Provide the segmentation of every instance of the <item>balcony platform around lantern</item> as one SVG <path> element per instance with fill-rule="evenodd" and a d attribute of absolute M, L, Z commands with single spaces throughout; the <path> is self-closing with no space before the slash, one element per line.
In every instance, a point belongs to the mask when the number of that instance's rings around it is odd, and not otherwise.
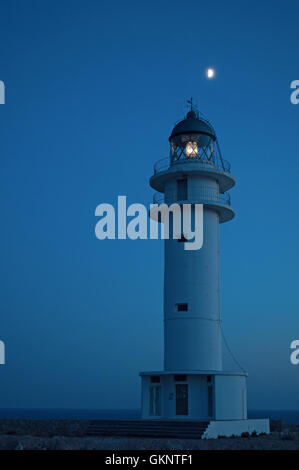
<path fill-rule="evenodd" d="M 157 191 L 164 192 L 165 182 L 173 178 L 179 179 L 188 175 L 202 175 L 218 181 L 220 192 L 223 193 L 232 188 L 235 184 L 235 180 L 228 170 L 218 168 L 211 162 L 198 159 L 182 159 L 170 164 L 169 158 L 158 161 L 154 167 L 154 174 L 150 179 L 150 186 Z"/>
<path fill-rule="evenodd" d="M 166 203 L 169 207 L 172 203 L 187 204 L 203 204 L 207 207 L 219 213 L 219 223 L 230 221 L 236 215 L 230 204 L 230 194 L 225 192 L 235 185 L 235 181 L 229 172 L 218 168 L 211 162 L 193 159 L 183 159 L 170 164 L 168 158 L 165 167 L 155 166 L 155 172 L 150 181 L 151 186 L 159 192 L 154 194 L 153 203 L 156 204 Z M 198 181 L 197 188 L 193 187 L 191 191 L 188 191 L 188 200 L 179 200 L 177 191 L 173 190 L 163 194 L 169 181 L 187 178 Z M 160 221 L 159 210 L 153 208 L 149 216 L 155 220 Z M 204 178 L 205 182 L 203 185 L 199 182 Z M 208 182 L 214 183 L 214 189 Z M 217 182 L 218 189 L 216 189 L 215 182 Z"/>
<path fill-rule="evenodd" d="M 244 432 L 269 433 L 269 420 L 248 420 L 246 404 L 246 382 L 247 374 L 242 372 L 218 371 L 163 371 L 141 372 L 142 382 L 142 419 L 150 420 L 203 421 L 209 424 L 202 437 L 217 437 L 221 435 L 240 435 Z"/>
<path fill-rule="evenodd" d="M 207 207 L 211 209 L 216 211 L 219 215 L 219 223 L 223 223 L 229 221 L 233 219 L 235 215 L 235 211 L 230 205 L 230 199 L 228 194 L 222 195 L 215 192 L 210 191 L 210 193 L 203 194 L 199 194 L 193 198 L 191 197 L 187 200 L 183 201 L 171 200 L 171 198 L 165 198 L 163 194 L 159 193 L 155 193 L 153 197 L 153 204 L 157 204 L 159 205 L 165 203 L 169 206 L 174 203 L 181 205 L 186 204 L 202 204 Z M 150 212 L 149 215 L 152 219 L 161 222 L 161 215 L 158 207 L 153 207 Z"/>

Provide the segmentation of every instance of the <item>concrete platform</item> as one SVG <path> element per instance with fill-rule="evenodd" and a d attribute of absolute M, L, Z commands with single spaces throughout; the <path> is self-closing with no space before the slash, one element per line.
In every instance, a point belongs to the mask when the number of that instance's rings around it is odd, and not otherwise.
<path fill-rule="evenodd" d="M 247 419 L 243 420 L 234 420 L 214 421 L 210 421 L 210 422 L 202 436 L 202 439 L 217 438 L 221 436 L 231 437 L 232 435 L 236 436 L 240 436 L 244 433 L 249 432 L 247 433 L 251 434 L 255 431 L 257 435 L 262 433 L 269 434 L 270 432 L 270 424 L 269 419 Z"/>

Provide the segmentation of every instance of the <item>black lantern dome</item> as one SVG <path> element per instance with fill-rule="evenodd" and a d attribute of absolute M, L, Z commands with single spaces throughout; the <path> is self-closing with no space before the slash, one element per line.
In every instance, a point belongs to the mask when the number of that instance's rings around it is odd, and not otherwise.
<path fill-rule="evenodd" d="M 216 136 L 214 131 L 211 125 L 204 120 L 199 118 L 194 110 L 190 110 L 187 114 L 185 119 L 176 124 L 172 131 L 170 138 L 169 136 L 169 141 L 180 140 L 176 138 L 184 134 L 191 135 L 197 134 L 198 136 L 202 135 L 202 137 L 206 136 L 210 138 L 214 141 L 216 140 Z"/>
<path fill-rule="evenodd" d="M 194 161 L 195 159 L 211 163 L 213 163 L 214 157 L 215 144 L 217 141 L 215 132 L 211 124 L 203 118 L 198 115 L 192 106 L 192 101 L 190 100 L 191 104 L 191 108 L 184 119 L 177 123 L 173 129 L 169 138 L 171 157 L 171 162 L 175 162 L 178 160 L 185 159 Z"/>

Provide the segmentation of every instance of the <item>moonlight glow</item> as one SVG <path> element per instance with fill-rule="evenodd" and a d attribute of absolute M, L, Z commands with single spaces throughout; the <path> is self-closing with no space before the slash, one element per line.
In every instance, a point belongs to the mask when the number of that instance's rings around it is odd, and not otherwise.
<path fill-rule="evenodd" d="M 206 75 L 208 79 L 210 79 L 214 78 L 215 74 L 215 70 L 212 68 L 208 68 L 206 72 Z"/>

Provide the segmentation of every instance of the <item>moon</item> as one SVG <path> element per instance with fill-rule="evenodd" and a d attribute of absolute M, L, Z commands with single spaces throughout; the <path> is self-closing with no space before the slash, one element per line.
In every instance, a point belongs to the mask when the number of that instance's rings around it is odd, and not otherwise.
<path fill-rule="evenodd" d="M 212 68 L 208 68 L 206 71 L 206 77 L 209 79 L 211 79 L 215 77 L 215 70 Z"/>

